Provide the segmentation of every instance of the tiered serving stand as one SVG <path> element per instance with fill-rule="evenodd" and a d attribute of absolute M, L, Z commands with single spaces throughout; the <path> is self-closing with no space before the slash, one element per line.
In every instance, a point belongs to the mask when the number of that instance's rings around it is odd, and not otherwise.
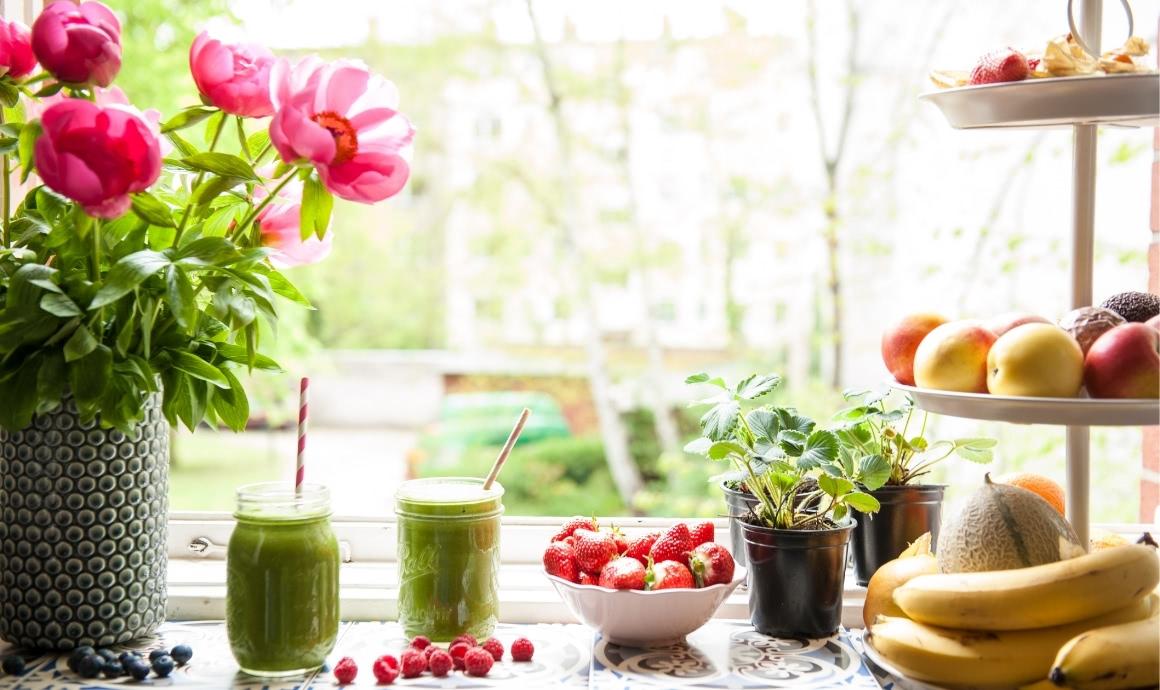
<path fill-rule="evenodd" d="M 1160 126 L 1160 75 L 1154 73 L 1035 79 L 1018 82 L 956 88 L 924 94 L 921 98 L 938 106 L 952 127 L 961 129 L 1070 127 L 1074 130 L 1073 165 L 1071 272 L 1071 308 L 1092 305 L 1093 244 L 1097 138 L 1096 132 L 1099 125 Z M 1139 426 L 1160 424 L 1160 400 L 1018 397 L 946 392 L 895 385 L 912 396 L 917 406 L 930 412 L 959 417 L 1028 424 L 1066 425 L 1067 513 L 1081 543 L 1089 543 L 1089 430 L 1091 426 Z M 1099 55 L 1102 13 L 1102 0 L 1082 1 L 1079 27 L 1073 27 L 1073 34 L 1084 39 L 1092 54 Z"/>

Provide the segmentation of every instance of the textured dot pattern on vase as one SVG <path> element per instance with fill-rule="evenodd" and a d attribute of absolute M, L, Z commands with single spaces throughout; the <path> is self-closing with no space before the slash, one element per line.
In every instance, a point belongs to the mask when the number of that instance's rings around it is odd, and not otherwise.
<path fill-rule="evenodd" d="M 70 648 L 81 645 L 106 646 L 151 634 L 164 619 L 166 594 L 169 428 L 161 412 L 160 395 L 153 395 L 144 401 L 145 418 L 130 435 L 81 421 L 71 398 L 54 411 L 35 417 L 30 427 L 18 432 L 0 431 L 0 639 L 31 648 Z"/>

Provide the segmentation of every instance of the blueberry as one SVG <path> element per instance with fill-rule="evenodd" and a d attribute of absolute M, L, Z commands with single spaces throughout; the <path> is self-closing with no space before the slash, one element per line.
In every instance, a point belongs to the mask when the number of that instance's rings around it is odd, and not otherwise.
<path fill-rule="evenodd" d="M 117 654 L 111 650 L 107 649 L 100 649 L 95 653 L 108 662 L 115 661 L 118 661 Z"/>
<path fill-rule="evenodd" d="M 159 657 L 168 655 L 168 652 L 164 649 L 155 649 L 149 652 L 148 658 L 150 663 L 154 661 Z"/>
<path fill-rule="evenodd" d="M 75 673 L 77 672 L 80 660 L 87 656 L 91 655 L 95 653 L 91 647 L 78 647 L 71 652 L 67 660 L 67 665 L 70 670 Z"/>
<path fill-rule="evenodd" d="M 162 655 L 153 661 L 152 668 L 155 674 L 159 677 L 168 677 L 174 669 L 176 665 L 172 658 L 168 655 Z"/>
<path fill-rule="evenodd" d="M 140 660 L 140 655 L 135 652 L 127 651 L 122 653 L 118 656 L 118 660 L 122 665 L 123 667 L 127 667 L 129 663 L 133 660 Z"/>
<path fill-rule="evenodd" d="M 11 675 L 19 675 L 23 673 L 25 669 L 25 663 L 23 658 L 17 654 L 4 657 L 0 662 L 0 666 L 4 673 Z"/>
<path fill-rule="evenodd" d="M 126 667 L 126 671 L 133 679 L 138 681 L 145 680 L 148 676 L 151 670 L 150 665 L 139 659 L 130 662 Z"/>
<path fill-rule="evenodd" d="M 111 679 L 117 678 L 124 675 L 124 669 L 122 665 L 119 661 L 109 661 L 104 664 L 101 669 L 102 673 L 106 678 Z"/>
<path fill-rule="evenodd" d="M 189 662 L 193 655 L 193 650 L 189 645 L 179 644 L 174 647 L 170 653 L 171 658 L 179 665 L 184 665 Z"/>
<path fill-rule="evenodd" d="M 96 654 L 91 654 L 81 658 L 77 665 L 77 671 L 83 678 L 97 678 L 100 674 L 105 661 L 102 657 Z"/>

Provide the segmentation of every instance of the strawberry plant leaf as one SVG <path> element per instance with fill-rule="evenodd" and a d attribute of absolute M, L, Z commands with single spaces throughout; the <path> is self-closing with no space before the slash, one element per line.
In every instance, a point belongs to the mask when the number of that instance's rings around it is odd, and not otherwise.
<path fill-rule="evenodd" d="M 715 441 L 724 440 L 728 438 L 736 425 L 740 414 L 740 405 L 737 401 L 731 400 L 714 406 L 700 418 L 700 422 L 704 435 Z"/>
<path fill-rule="evenodd" d="M 881 454 L 871 454 L 863 457 L 859 463 L 857 476 L 862 485 L 867 489 L 871 491 L 877 490 L 889 480 L 891 473 L 891 464 Z"/>
<path fill-rule="evenodd" d="M 738 398 L 745 400 L 754 400 L 770 393 L 780 385 L 781 377 L 773 374 L 767 374 L 763 375 L 752 375 L 738 382 L 735 388 L 735 393 Z"/>
<path fill-rule="evenodd" d="M 858 511 L 866 513 L 870 513 L 878 511 L 880 507 L 880 502 L 870 494 L 858 491 L 854 491 L 843 496 L 843 503 Z"/>
<path fill-rule="evenodd" d="M 771 442 L 775 441 L 780 430 L 780 417 L 770 409 L 760 408 L 750 411 L 746 416 L 746 421 L 757 440 L 765 440 Z"/>
<path fill-rule="evenodd" d="M 839 440 L 833 432 L 826 430 L 815 430 L 808 436 L 801 455 L 798 461 L 799 466 L 806 470 L 814 469 L 831 463 L 838 458 Z"/>

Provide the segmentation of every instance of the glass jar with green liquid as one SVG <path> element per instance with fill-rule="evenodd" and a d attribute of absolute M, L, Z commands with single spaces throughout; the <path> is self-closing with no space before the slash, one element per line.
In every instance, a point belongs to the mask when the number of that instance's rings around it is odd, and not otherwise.
<path fill-rule="evenodd" d="M 232 653 L 243 672 L 260 676 L 287 676 L 306 673 L 320 668 L 336 643 L 339 625 L 339 545 L 330 523 L 330 500 L 328 488 L 318 485 L 305 485 L 299 490 L 283 482 L 246 485 L 237 489 L 236 525 L 228 546 L 226 614 L 227 630 Z"/>
<path fill-rule="evenodd" d="M 499 617 L 498 581 L 500 562 L 500 537 L 503 489 L 497 482 L 484 491 L 482 480 L 471 478 L 429 478 L 404 482 L 397 491 L 399 587 L 398 619 L 408 638 L 423 634 L 434 641 L 446 641 L 466 632 L 482 640 L 491 635 Z"/>

